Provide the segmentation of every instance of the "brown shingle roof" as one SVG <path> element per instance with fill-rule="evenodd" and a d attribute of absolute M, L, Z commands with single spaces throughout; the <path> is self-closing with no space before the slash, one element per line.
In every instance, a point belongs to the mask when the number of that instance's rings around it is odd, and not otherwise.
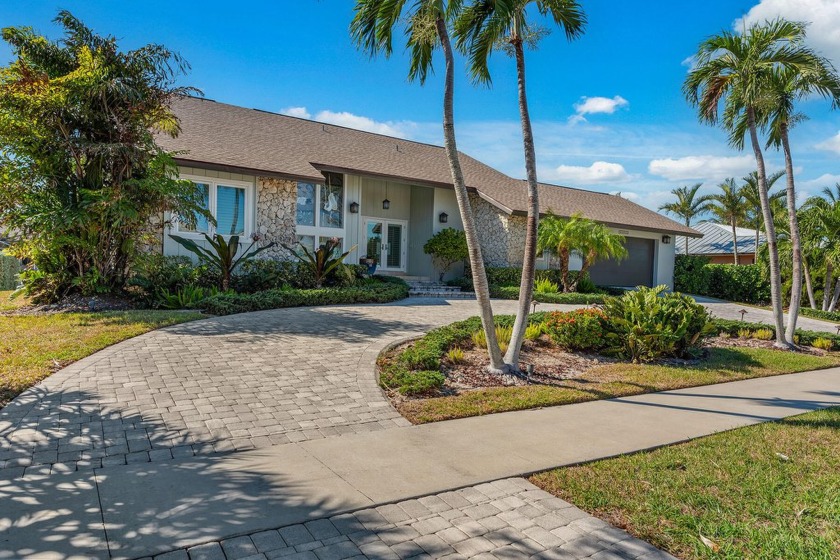
<path fill-rule="evenodd" d="M 421 184 L 451 186 L 451 176 L 443 148 L 338 126 L 190 97 L 177 99 L 173 108 L 181 123 L 181 134 L 175 139 L 162 136 L 157 141 L 166 150 L 180 152 L 176 159 L 183 163 L 249 172 L 279 175 L 299 179 L 322 180 L 322 169 L 352 172 L 356 174 L 389 177 Z M 700 234 L 664 216 L 617 196 L 571 188 L 541 184 L 541 208 L 565 217 L 578 212 L 592 219 L 620 227 L 685 234 L 696 237 Z M 526 185 L 462 153 L 461 161 L 467 186 L 492 203 L 509 213 L 524 213 L 526 208 Z"/>

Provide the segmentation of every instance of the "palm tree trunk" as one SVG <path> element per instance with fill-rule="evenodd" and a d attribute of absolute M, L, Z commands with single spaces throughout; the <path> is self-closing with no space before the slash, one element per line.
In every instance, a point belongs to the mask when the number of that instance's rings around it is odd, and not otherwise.
<path fill-rule="evenodd" d="M 840 278 L 838 278 L 836 282 L 834 291 L 828 310 L 830 312 L 834 312 L 838 303 L 838 300 L 840 300 Z"/>
<path fill-rule="evenodd" d="M 454 123 L 454 59 L 450 40 L 444 19 L 440 16 L 436 20 L 437 30 L 446 62 L 443 110 L 443 127 L 445 148 L 453 181 L 453 185 L 466 238 L 474 289 L 480 310 L 481 319 L 486 339 L 490 363 L 487 369 L 496 373 L 502 373 L 508 370 L 501 353 L 497 339 L 488 283 L 479 240 L 475 226 L 474 217 L 464 179 L 457 148 Z"/>
<path fill-rule="evenodd" d="M 731 223 L 733 239 L 733 246 L 734 264 L 737 266 L 739 263 L 739 259 L 738 254 L 736 222 L 734 218 L 731 219 Z"/>
<path fill-rule="evenodd" d="M 537 235 L 539 216 L 539 197 L 537 179 L 535 148 L 527 101 L 524 52 L 521 36 L 513 41 L 515 53 L 517 72 L 519 107 L 522 130 L 528 191 L 526 233 L 522 274 L 517 312 L 510 343 L 505 360 L 517 372 L 520 352 L 528 322 L 528 316 L 533 295 L 536 258 Z"/>
<path fill-rule="evenodd" d="M 823 311 L 827 311 L 829 306 L 832 282 L 833 270 L 833 266 L 830 261 L 826 260 L 826 273 L 825 277 L 824 286 L 822 308 Z"/>
<path fill-rule="evenodd" d="M 781 133 L 781 138 L 785 160 L 787 203 L 791 245 L 792 243 L 792 282 L 790 303 L 788 313 L 788 322 L 786 332 L 787 339 L 792 341 L 794 336 L 801 303 L 802 289 L 802 254 L 798 218 L 796 210 L 795 186 L 792 159 L 789 143 L 788 127 L 783 123 Z"/>
<path fill-rule="evenodd" d="M 803 270 L 806 286 L 807 293 L 811 309 L 816 310 L 817 308 L 814 292 L 811 273 L 810 272 L 810 267 L 809 267 L 807 258 L 803 253 L 803 257 L 802 261 L 803 265 Z"/>
<path fill-rule="evenodd" d="M 753 264 L 757 264 L 758 260 L 760 241 L 760 229 L 757 227 L 755 231 L 755 238 L 754 253 Z"/>
<path fill-rule="evenodd" d="M 563 291 L 566 292 L 572 291 L 569 288 L 570 283 L 569 276 L 569 263 L 570 257 L 568 251 L 564 249 L 558 252 L 559 262 L 559 268 L 561 277 L 561 281 L 563 285 Z"/>
<path fill-rule="evenodd" d="M 766 169 L 762 151 L 759 143 L 754 108 L 748 107 L 747 112 L 751 143 L 756 161 L 757 167 L 759 193 L 763 218 L 765 225 L 766 241 L 769 255 L 771 296 L 776 338 L 775 347 L 790 349 L 791 345 L 787 342 L 786 337 L 781 292 L 781 280 L 778 250 L 774 222 L 769 200 L 766 176 Z"/>
<path fill-rule="evenodd" d="M 688 256 L 689 238 L 687 235 L 684 238 L 684 243 L 685 255 Z M 686 227 L 690 227 L 690 220 L 686 219 L 685 223 Z"/>

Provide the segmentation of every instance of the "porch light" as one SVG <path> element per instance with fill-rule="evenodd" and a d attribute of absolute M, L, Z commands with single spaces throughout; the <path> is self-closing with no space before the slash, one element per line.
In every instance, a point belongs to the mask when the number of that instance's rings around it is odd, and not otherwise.
<path fill-rule="evenodd" d="M 355 202 L 352 202 L 349 206 L 349 212 L 353 214 L 357 214 L 359 211 L 359 207 L 360 209 L 359 203 Z"/>
<path fill-rule="evenodd" d="M 671 236 L 667 235 L 663 235 L 662 238 L 662 243 L 666 245 L 670 244 L 671 242 Z"/>
<path fill-rule="evenodd" d="M 382 202 L 382 207 L 384 210 L 388 210 L 390 207 L 390 200 L 386 198 Z"/>
<path fill-rule="evenodd" d="M 447 223 L 448 221 L 448 214 L 444 212 L 441 212 L 439 215 L 439 222 L 442 223 Z"/>

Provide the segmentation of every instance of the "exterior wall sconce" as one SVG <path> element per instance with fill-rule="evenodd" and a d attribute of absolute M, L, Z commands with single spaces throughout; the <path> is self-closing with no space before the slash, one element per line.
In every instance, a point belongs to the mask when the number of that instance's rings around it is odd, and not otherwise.
<path fill-rule="evenodd" d="M 359 211 L 360 207 L 358 203 L 356 202 L 352 202 L 349 206 L 349 212 L 353 214 L 357 214 Z"/>
<path fill-rule="evenodd" d="M 382 202 L 382 207 L 384 210 L 388 210 L 390 207 L 390 200 L 386 198 Z"/>
<path fill-rule="evenodd" d="M 663 244 L 667 245 L 671 243 L 671 236 L 667 235 L 663 235 L 661 239 Z"/>
<path fill-rule="evenodd" d="M 441 212 L 439 215 L 439 222 L 442 223 L 447 223 L 448 221 L 448 214 L 444 212 Z"/>

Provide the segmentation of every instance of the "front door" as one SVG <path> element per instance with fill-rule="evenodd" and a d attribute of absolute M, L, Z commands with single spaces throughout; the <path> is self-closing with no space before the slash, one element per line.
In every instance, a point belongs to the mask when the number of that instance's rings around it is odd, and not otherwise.
<path fill-rule="evenodd" d="M 385 220 L 370 218 L 364 220 L 366 257 L 376 259 L 378 270 L 389 271 L 405 271 L 407 256 L 407 222 L 396 220 Z"/>

